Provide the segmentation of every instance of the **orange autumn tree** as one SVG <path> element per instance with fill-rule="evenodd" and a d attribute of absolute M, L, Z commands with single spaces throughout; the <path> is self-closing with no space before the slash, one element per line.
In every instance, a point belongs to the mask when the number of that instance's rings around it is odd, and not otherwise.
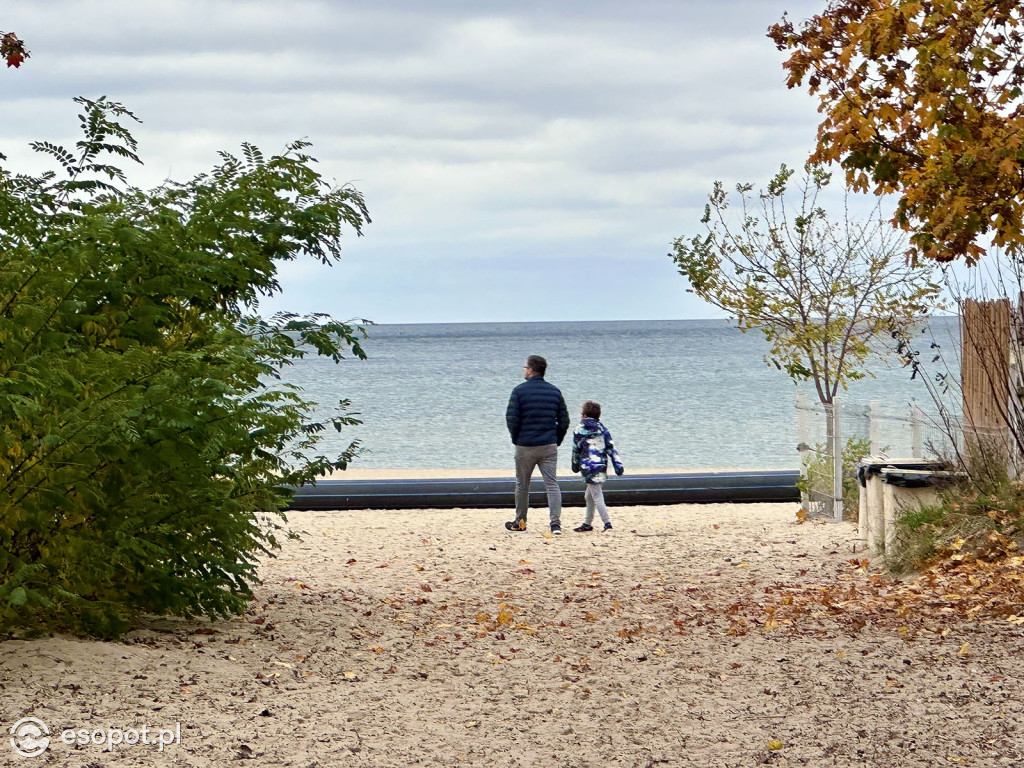
<path fill-rule="evenodd" d="M 1024 256 L 1024 34 L 1024 13 L 1020 0 L 832 0 L 822 13 L 796 26 L 785 18 L 767 31 L 780 50 L 792 52 L 785 64 L 789 88 L 806 84 L 811 94 L 818 95 L 822 117 L 811 162 L 840 161 L 852 188 L 900 195 L 893 223 L 911 233 L 910 245 L 918 254 L 941 261 L 963 260 L 972 265 L 986 251 L 979 243 L 988 240 L 1013 256 Z"/>

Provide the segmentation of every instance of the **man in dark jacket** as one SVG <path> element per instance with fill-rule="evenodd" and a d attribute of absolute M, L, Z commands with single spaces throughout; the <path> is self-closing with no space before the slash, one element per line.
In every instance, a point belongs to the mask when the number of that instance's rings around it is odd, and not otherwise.
<path fill-rule="evenodd" d="M 527 358 L 524 368 L 525 381 L 512 390 L 506 413 L 506 421 L 515 449 L 516 486 L 515 491 L 516 519 L 505 523 L 506 530 L 525 532 L 531 479 L 534 468 L 539 466 L 544 482 L 548 502 L 551 533 L 560 534 L 561 493 L 556 479 L 557 450 L 568 430 L 569 424 L 568 410 L 560 390 L 544 380 L 547 364 L 543 357 L 532 355 Z"/>

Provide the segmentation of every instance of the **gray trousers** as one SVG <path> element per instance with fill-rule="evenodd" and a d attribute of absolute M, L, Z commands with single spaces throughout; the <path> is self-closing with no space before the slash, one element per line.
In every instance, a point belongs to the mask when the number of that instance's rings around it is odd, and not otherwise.
<path fill-rule="evenodd" d="M 515 489 L 516 520 L 526 520 L 529 502 L 528 496 L 530 488 L 532 474 L 535 467 L 539 467 L 544 481 L 549 510 L 549 520 L 551 524 L 560 524 L 561 504 L 561 492 L 556 478 L 557 456 L 557 444 L 538 446 L 516 446 L 515 459 L 516 484 Z"/>
<path fill-rule="evenodd" d="M 602 484 L 590 483 L 585 483 L 585 490 L 586 513 L 584 522 L 588 524 L 592 524 L 594 519 L 595 507 L 603 523 L 608 524 L 610 520 L 609 514 L 603 496 L 603 488 Z"/>

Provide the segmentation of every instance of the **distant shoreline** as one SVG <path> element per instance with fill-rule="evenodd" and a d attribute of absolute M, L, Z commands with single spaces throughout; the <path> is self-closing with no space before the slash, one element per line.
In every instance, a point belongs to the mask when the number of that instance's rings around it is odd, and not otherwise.
<path fill-rule="evenodd" d="M 445 468 L 395 469 L 353 468 L 331 474 L 325 479 L 334 480 L 375 480 L 398 479 L 433 479 L 514 477 L 514 471 L 510 463 L 509 469 L 457 469 Z M 749 467 L 744 468 L 726 467 L 678 469 L 650 468 L 627 469 L 627 473 L 631 475 L 727 472 L 738 471 L 758 471 L 764 469 Z M 572 477 L 573 473 L 559 471 L 559 477 Z M 540 477 L 539 471 L 534 474 L 536 478 Z"/>

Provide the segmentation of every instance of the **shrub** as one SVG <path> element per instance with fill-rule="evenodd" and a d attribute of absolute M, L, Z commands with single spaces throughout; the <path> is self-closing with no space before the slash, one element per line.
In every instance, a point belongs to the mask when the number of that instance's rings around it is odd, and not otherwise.
<path fill-rule="evenodd" d="M 150 192 L 128 186 L 123 172 L 106 161 L 110 155 L 138 161 L 135 141 L 122 123 L 135 117 L 117 103 L 80 99 L 84 136 L 73 153 L 45 142 L 33 146 L 58 161 L 61 174 L 19 175 L 0 169 L 0 592 L 0 628 L 58 628 L 111 638 L 125 629 L 139 612 L 221 616 L 241 611 L 256 579 L 257 556 L 278 546 L 291 487 L 348 464 L 357 445 L 332 458 L 316 453 L 318 432 L 352 423 L 343 401 L 328 419 L 315 420 L 312 404 L 293 388 L 264 386 L 308 347 L 337 359 L 349 353 L 362 357 L 358 328 L 320 316 L 280 315 L 267 322 L 252 314 L 258 297 L 278 292 L 277 264 L 306 254 L 328 265 L 339 257 L 341 232 L 350 227 L 358 233 L 368 218 L 362 196 L 350 187 L 332 188 L 318 174 L 303 142 L 293 143 L 284 154 L 266 158 L 255 147 L 243 144 L 243 159 L 222 153 L 219 166 L 185 183 L 171 181 Z"/>
<path fill-rule="evenodd" d="M 843 500 L 844 519 L 856 519 L 859 502 L 860 485 L 857 479 L 857 468 L 860 460 L 871 453 L 870 440 L 858 438 L 849 438 L 844 445 L 842 458 Z M 813 492 L 831 497 L 833 486 L 833 458 L 827 453 L 826 446 L 818 444 L 814 450 L 806 452 L 802 457 L 803 471 L 797 485 L 803 495 L 807 496 Z"/>

